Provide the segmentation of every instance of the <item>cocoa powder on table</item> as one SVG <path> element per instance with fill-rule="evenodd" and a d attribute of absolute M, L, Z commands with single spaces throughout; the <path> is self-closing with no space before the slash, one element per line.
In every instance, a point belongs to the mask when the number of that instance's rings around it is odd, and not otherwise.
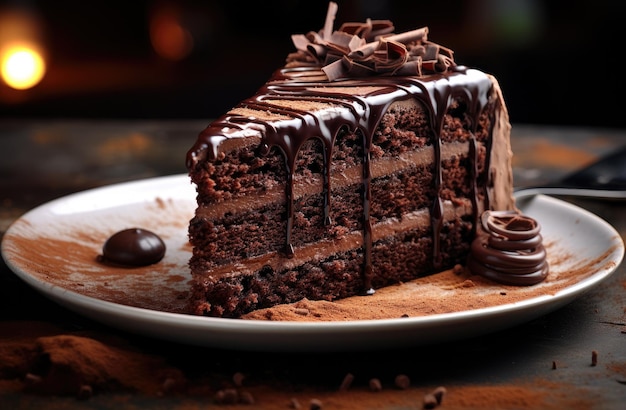
<path fill-rule="evenodd" d="M 73 396 L 84 401 L 94 395 L 108 395 L 112 397 L 120 393 L 159 398 L 175 395 L 179 398 L 173 408 L 186 408 L 192 403 L 201 401 L 206 408 L 221 407 L 228 403 L 246 405 L 257 404 L 266 409 L 290 409 L 290 403 L 318 403 L 321 408 L 361 409 L 366 407 L 382 408 L 394 402 L 398 407 L 420 408 L 426 396 L 434 396 L 433 392 L 442 391 L 436 407 L 451 408 L 585 409 L 592 407 L 594 398 L 578 386 L 570 388 L 547 380 L 528 380 L 520 384 L 429 386 L 398 385 L 396 380 L 376 379 L 376 389 L 371 389 L 371 380 L 359 380 L 352 375 L 350 384 L 341 383 L 335 390 L 311 385 L 294 388 L 266 370 L 258 369 L 263 378 L 250 385 L 238 372 L 231 375 L 212 371 L 210 363 L 202 364 L 204 370 L 172 368 L 165 356 L 143 353 L 123 340 L 102 335 L 69 333 L 45 324 L 29 322 L 14 322 L 0 325 L 3 334 L 9 329 L 14 336 L 0 338 L 0 392 L 19 394 L 33 394 L 51 396 Z M 202 375 L 191 378 L 187 374 Z"/>

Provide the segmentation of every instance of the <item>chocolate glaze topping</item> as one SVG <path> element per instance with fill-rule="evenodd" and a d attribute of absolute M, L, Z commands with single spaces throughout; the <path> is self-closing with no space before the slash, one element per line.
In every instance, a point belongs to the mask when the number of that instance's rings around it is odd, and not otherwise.
<path fill-rule="evenodd" d="M 468 261 L 468 267 L 473 273 L 481 275 L 498 282 L 510 285 L 534 285 L 544 280 L 549 272 L 549 265 L 546 258 L 546 251 L 542 243 L 541 228 L 539 223 L 531 217 L 512 211 L 485 211 L 481 216 L 481 223 L 471 247 L 471 251 Z"/>
<path fill-rule="evenodd" d="M 440 193 L 442 183 L 441 142 L 439 136 L 442 130 L 444 117 L 453 99 L 463 99 L 468 106 L 472 133 L 476 131 L 479 116 L 488 102 L 493 82 L 481 71 L 455 66 L 449 51 L 445 53 L 446 58 L 433 57 L 435 61 L 447 61 L 426 73 L 424 66 L 410 77 L 401 70 L 383 71 L 381 75 L 369 76 L 366 81 L 342 77 L 331 80 L 311 53 L 312 48 L 300 47 L 299 56 L 309 50 L 309 58 L 302 62 L 290 55 L 288 65 L 274 73 L 271 79 L 252 97 L 241 102 L 237 107 L 251 109 L 291 118 L 272 121 L 231 112 L 219 118 L 201 132 L 196 142 L 188 152 L 186 165 L 191 170 L 206 161 L 214 161 L 219 157 L 221 145 L 226 141 L 253 135 L 261 135 L 261 154 L 266 155 L 275 147 L 284 154 L 287 177 L 285 192 L 286 198 L 287 224 L 285 236 L 285 254 L 292 257 L 291 232 L 294 218 L 293 207 L 293 176 L 296 158 L 301 147 L 308 139 L 319 138 L 324 146 L 324 209 L 326 223 L 330 223 L 330 178 L 331 154 L 335 139 L 340 132 L 354 133 L 363 139 L 363 239 L 364 259 L 363 278 L 366 291 L 371 291 L 372 265 L 371 260 L 372 234 L 370 220 L 371 181 L 370 166 L 370 151 L 375 130 L 384 113 L 393 102 L 408 99 L 417 99 L 429 113 L 433 132 L 431 141 L 435 155 L 435 177 L 433 182 L 437 193 L 431 212 L 433 232 L 434 265 L 437 269 L 441 264 L 440 233 L 443 221 L 443 203 Z M 333 109 L 308 111 L 295 108 L 298 101 L 313 101 L 331 104 Z M 427 30 L 418 35 L 394 36 L 394 43 L 405 39 L 412 48 L 425 39 Z M 470 141 L 474 153 L 470 157 L 472 168 L 476 167 L 476 140 Z M 354 95 L 354 87 L 373 86 L 370 92 Z M 293 100 L 294 107 L 272 104 L 272 100 Z M 343 25 L 350 30 L 358 32 L 354 25 Z M 430 51 L 447 50 L 440 47 L 429 47 Z M 321 37 L 327 36 L 327 30 L 323 30 Z M 322 54 L 317 47 L 317 57 Z M 477 204 L 478 199 L 474 198 L 472 203 Z M 478 178 L 475 171 L 472 178 Z M 474 190 L 475 197 L 479 194 Z"/>
<path fill-rule="evenodd" d="M 117 232 L 108 239 L 104 244 L 102 257 L 100 258 L 101 262 L 127 266 L 147 266 L 159 262 L 164 256 L 166 250 L 166 246 L 161 238 L 153 232 L 139 228 L 132 228 Z"/>

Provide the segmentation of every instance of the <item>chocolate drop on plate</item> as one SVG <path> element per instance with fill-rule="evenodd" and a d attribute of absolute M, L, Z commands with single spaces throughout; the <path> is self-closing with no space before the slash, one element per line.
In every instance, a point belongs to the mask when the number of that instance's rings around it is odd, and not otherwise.
<path fill-rule="evenodd" d="M 130 228 L 118 232 L 111 236 L 104 244 L 102 261 L 106 263 L 111 263 L 129 266 L 147 266 L 158 262 L 163 258 L 166 248 L 165 244 L 161 238 L 153 232 L 139 228 Z"/>

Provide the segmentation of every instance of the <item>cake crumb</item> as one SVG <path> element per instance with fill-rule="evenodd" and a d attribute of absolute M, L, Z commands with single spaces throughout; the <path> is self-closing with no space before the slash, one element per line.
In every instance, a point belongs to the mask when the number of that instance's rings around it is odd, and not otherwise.
<path fill-rule="evenodd" d="M 307 316 L 310 312 L 308 309 L 304 308 L 295 308 L 294 313 L 303 316 Z"/>
<path fill-rule="evenodd" d="M 453 266 L 453 271 L 456 275 L 460 275 L 464 273 L 464 268 L 461 264 L 457 264 Z"/>
<path fill-rule="evenodd" d="M 237 390 L 230 388 L 226 389 L 222 389 L 216 392 L 215 399 L 216 403 L 223 404 L 237 404 L 239 397 Z"/>
<path fill-rule="evenodd" d="M 186 387 L 187 381 L 185 377 L 179 370 L 175 369 L 168 369 L 161 373 L 158 379 L 161 380 L 160 389 L 156 393 L 162 396 L 164 395 L 180 393 L 184 391 Z"/>
<path fill-rule="evenodd" d="M 344 377 L 339 387 L 339 391 L 346 391 L 350 388 L 352 383 L 354 379 L 354 375 L 350 373 L 347 373 Z"/>
<path fill-rule="evenodd" d="M 552 368 L 553 370 L 557 369 L 557 363 L 556 361 L 552 361 Z"/>
<path fill-rule="evenodd" d="M 376 392 L 382 391 L 382 385 L 379 379 L 377 378 L 371 378 L 369 382 L 369 387 L 371 391 Z"/>
<path fill-rule="evenodd" d="M 24 381 L 27 386 L 34 386 L 38 384 L 42 383 L 42 377 L 38 375 L 31 373 L 27 373 L 25 376 Z"/>
<path fill-rule="evenodd" d="M 424 395 L 423 402 L 423 409 L 434 409 L 442 404 L 443 398 L 447 391 L 445 387 L 439 386 L 431 392 Z"/>
<path fill-rule="evenodd" d="M 296 398 L 291 398 L 290 400 L 289 407 L 293 409 L 301 409 L 301 406 L 299 402 Z"/>
<path fill-rule="evenodd" d="M 236 387 L 240 387 L 243 385 L 243 381 L 245 378 L 245 377 L 242 372 L 237 372 L 233 374 L 232 378 L 233 382 Z"/>
<path fill-rule="evenodd" d="M 93 393 L 93 388 L 89 385 L 83 384 L 85 385 L 81 385 L 77 394 L 77 398 L 80 400 L 86 400 L 92 397 Z"/>
<path fill-rule="evenodd" d="M 405 390 L 409 388 L 410 386 L 410 380 L 408 376 L 404 374 L 400 374 L 395 377 L 395 385 L 400 389 Z"/>
<path fill-rule="evenodd" d="M 424 395 L 423 402 L 423 408 L 426 409 L 433 409 L 437 407 L 438 405 L 436 397 L 431 393 L 428 393 Z"/>
<path fill-rule="evenodd" d="M 255 400 L 253 395 L 250 392 L 246 391 L 242 391 L 239 395 L 239 402 L 243 404 L 249 404 L 247 405 L 255 404 Z"/>
<path fill-rule="evenodd" d="M 310 410 L 320 410 L 323 408 L 322 403 L 319 399 L 314 399 L 316 398 L 310 400 Z"/>
<path fill-rule="evenodd" d="M 466 288 L 475 287 L 476 285 L 472 280 L 468 279 L 466 279 L 461 283 L 461 287 Z"/>
<path fill-rule="evenodd" d="M 591 366 L 596 366 L 598 362 L 598 352 L 595 350 L 592 351 L 591 362 Z"/>
<path fill-rule="evenodd" d="M 172 392 L 176 390 L 177 384 L 176 380 L 172 377 L 166 377 L 161 386 L 161 391 L 163 394 L 167 394 Z"/>
<path fill-rule="evenodd" d="M 443 398 L 447 392 L 446 388 L 442 386 L 440 386 L 436 388 L 432 393 L 435 397 L 438 405 L 441 405 Z"/>

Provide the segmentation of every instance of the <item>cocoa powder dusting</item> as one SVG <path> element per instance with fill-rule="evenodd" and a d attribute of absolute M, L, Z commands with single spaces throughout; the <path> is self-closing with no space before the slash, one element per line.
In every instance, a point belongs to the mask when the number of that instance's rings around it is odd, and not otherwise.
<path fill-rule="evenodd" d="M 367 297 L 367 303 L 363 303 L 363 297 L 359 296 L 333 301 L 314 301 L 306 299 L 290 304 L 280 305 L 246 314 L 243 319 L 282 321 L 341 321 L 375 319 L 388 319 L 404 317 L 415 317 L 464 311 L 485 308 L 518 302 L 543 295 L 552 295 L 578 282 L 582 279 L 596 272 L 613 249 L 608 249 L 604 254 L 593 260 L 584 260 L 574 266 L 570 265 L 573 255 L 558 246 L 557 242 L 546 243 L 551 268 L 551 272 L 543 283 L 527 287 L 501 285 L 477 275 L 473 275 L 466 270 L 461 271 L 458 267 L 425 277 L 377 290 L 375 294 Z M 308 315 L 301 315 L 301 311 L 307 311 Z"/>
<path fill-rule="evenodd" d="M 97 299 L 130 306 L 175 313 L 185 313 L 191 278 L 188 266 L 191 251 L 186 232 L 186 223 L 193 214 L 195 203 L 191 201 L 156 198 L 154 201 L 132 205 L 132 209 L 117 208 L 74 214 L 56 215 L 52 222 L 25 217 L 18 220 L 8 242 L 7 251 L 18 268 L 41 282 Z M 363 304 L 363 296 L 358 296 L 332 302 L 306 300 L 256 311 L 246 315 L 243 319 L 282 321 L 337 321 L 405 318 L 465 311 L 509 304 L 541 296 L 552 295 L 583 280 L 603 268 L 608 268 L 606 260 L 614 249 L 608 249 L 594 260 L 586 260 L 568 250 L 559 237 L 544 237 L 544 244 L 547 249 L 550 273 L 544 282 L 526 287 L 502 285 L 472 274 L 461 266 L 411 281 L 379 289 Z M 107 266 L 97 262 L 104 242 L 112 233 L 131 226 L 153 231 L 165 241 L 168 251 L 161 262 L 146 267 L 126 268 Z"/>
<path fill-rule="evenodd" d="M 186 239 L 186 221 L 192 213 L 192 206 L 186 201 L 178 201 L 156 198 L 154 202 L 134 206 L 133 213 L 116 208 L 93 213 L 89 212 L 55 216 L 53 221 L 41 221 L 22 218 L 15 223 L 15 234 L 10 237 L 7 253 L 11 255 L 17 267 L 39 281 L 94 298 L 124 305 L 184 314 L 185 301 L 191 279 L 187 263 L 192 251 Z M 136 267 L 124 267 L 107 265 L 99 262 L 103 245 L 112 233 L 135 226 L 153 231 L 166 242 L 167 252 L 161 261 L 153 265 Z"/>

